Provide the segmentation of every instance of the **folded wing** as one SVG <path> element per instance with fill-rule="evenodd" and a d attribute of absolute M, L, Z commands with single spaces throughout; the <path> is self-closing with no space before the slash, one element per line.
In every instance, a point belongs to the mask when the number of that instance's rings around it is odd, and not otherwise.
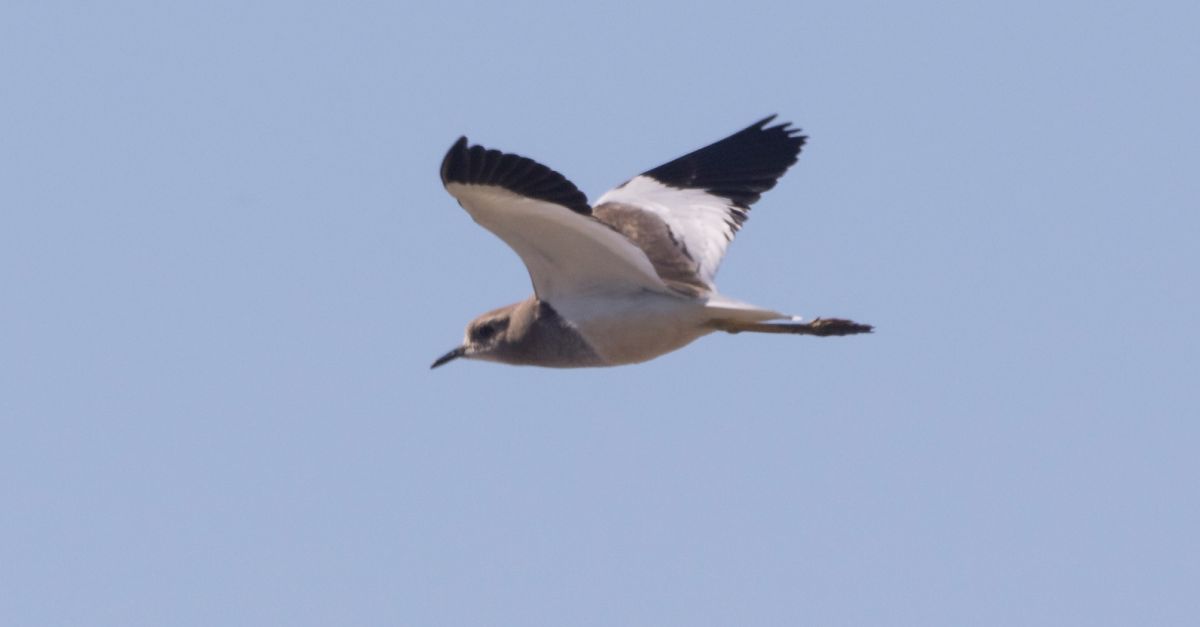
<path fill-rule="evenodd" d="M 448 192 L 456 198 L 476 222 L 499 237 L 519 255 L 526 266 L 538 298 L 551 303 L 586 295 L 648 289 L 663 292 L 670 290 L 658 276 L 645 253 L 626 237 L 593 217 L 585 196 L 561 174 L 528 158 L 470 145 L 464 136 L 450 148 L 441 165 L 441 177 Z"/>

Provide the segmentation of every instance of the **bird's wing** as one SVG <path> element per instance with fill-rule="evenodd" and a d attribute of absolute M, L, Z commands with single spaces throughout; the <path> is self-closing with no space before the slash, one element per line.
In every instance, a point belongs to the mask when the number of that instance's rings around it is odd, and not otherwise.
<path fill-rule="evenodd" d="M 807 138 L 788 123 L 767 126 L 775 117 L 771 116 L 724 139 L 643 173 L 601 196 L 596 204 L 596 214 L 601 217 L 611 212 L 606 205 L 637 209 L 654 214 L 665 223 L 667 238 L 677 250 L 673 255 L 675 262 L 690 264 L 696 283 L 713 291 L 715 274 L 729 244 L 746 218 L 750 206 L 766 191 L 774 187 L 779 178 L 795 162 Z M 628 210 L 617 212 L 628 216 Z M 661 239 L 656 248 L 663 248 Z"/>
<path fill-rule="evenodd" d="M 478 223 L 499 237 L 519 255 L 526 266 L 538 297 L 551 303 L 591 294 L 648 290 L 670 292 L 656 273 L 645 253 L 619 232 L 594 218 L 585 196 L 561 174 L 528 158 L 470 145 L 464 136 L 450 148 L 441 165 L 441 177 L 446 188 Z"/>

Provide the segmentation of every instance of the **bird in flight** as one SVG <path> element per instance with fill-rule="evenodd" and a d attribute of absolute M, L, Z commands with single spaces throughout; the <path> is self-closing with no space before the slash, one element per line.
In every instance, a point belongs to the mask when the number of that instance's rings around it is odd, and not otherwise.
<path fill-rule="evenodd" d="M 434 361 L 432 369 L 458 358 L 558 368 L 614 366 L 646 361 L 680 348 L 714 331 L 838 336 L 872 332 L 872 326 L 841 319 L 819 318 L 809 321 L 719 295 L 714 282 L 718 266 L 751 207 L 796 161 L 807 138 L 788 123 L 771 125 L 773 115 L 719 141 L 638 175 L 601 196 L 594 205 L 563 175 L 528 158 L 470 144 L 463 136 L 450 148 L 441 165 L 442 184 L 476 222 L 508 244 L 523 261 L 533 282 L 534 294 L 524 300 L 483 314 L 469 323 L 462 344 Z"/>

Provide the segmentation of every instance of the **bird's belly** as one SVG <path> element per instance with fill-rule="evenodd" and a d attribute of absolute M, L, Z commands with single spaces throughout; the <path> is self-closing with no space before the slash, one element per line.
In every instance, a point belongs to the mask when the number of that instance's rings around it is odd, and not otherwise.
<path fill-rule="evenodd" d="M 560 313 L 570 321 L 607 365 L 618 365 L 642 362 L 683 347 L 713 330 L 703 324 L 706 319 L 702 303 L 694 300 L 645 292 L 638 294 L 583 301 L 562 307 Z"/>

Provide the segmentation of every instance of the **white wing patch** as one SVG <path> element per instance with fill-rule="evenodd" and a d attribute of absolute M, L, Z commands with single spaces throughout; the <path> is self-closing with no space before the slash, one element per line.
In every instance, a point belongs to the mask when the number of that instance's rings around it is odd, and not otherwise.
<path fill-rule="evenodd" d="M 537 296 L 551 304 L 595 294 L 608 294 L 649 290 L 668 294 L 672 292 L 658 276 L 645 253 L 624 236 L 589 216 L 580 214 L 558 204 L 521 195 L 497 186 L 448 182 L 446 188 L 479 224 L 499 237 L 519 255 L 529 271 Z"/>
<path fill-rule="evenodd" d="M 787 123 L 770 126 L 772 115 L 736 133 L 643 173 L 601 197 L 596 205 L 605 215 L 596 214 L 581 191 L 562 175 L 530 159 L 470 144 L 461 136 L 444 157 L 440 174 L 445 185 L 476 221 L 510 245 L 525 262 L 539 297 L 549 300 L 647 290 L 679 296 L 669 285 L 673 284 L 688 295 L 697 289 L 715 292 L 714 276 L 729 244 L 752 204 L 795 162 L 806 138 Z"/>
<path fill-rule="evenodd" d="M 640 175 L 601 196 L 595 205 L 613 202 L 634 206 L 657 215 L 668 225 L 682 250 L 697 263 L 697 275 L 711 289 L 715 289 L 715 276 L 721 261 L 738 227 L 740 219 L 744 219 L 745 211 L 729 200 L 696 188 L 681 189 L 665 185 L 646 175 Z"/>

